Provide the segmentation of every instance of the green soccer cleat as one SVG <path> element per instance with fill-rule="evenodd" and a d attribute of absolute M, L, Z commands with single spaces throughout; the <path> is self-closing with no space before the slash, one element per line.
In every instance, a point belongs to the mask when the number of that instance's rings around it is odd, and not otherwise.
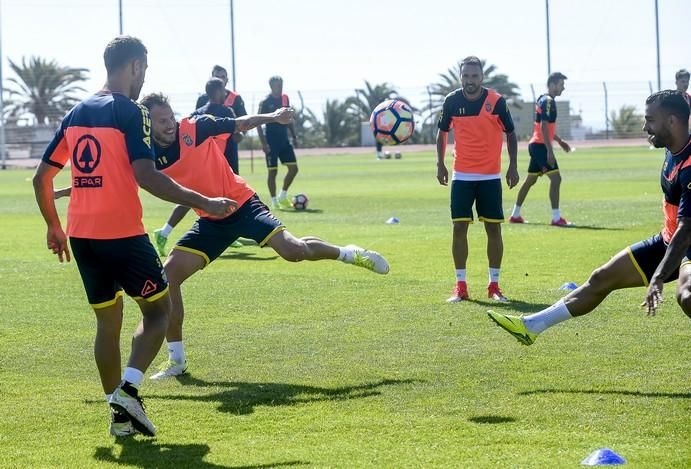
<path fill-rule="evenodd" d="M 162 230 L 154 230 L 154 239 L 157 250 L 160 256 L 164 257 L 168 254 L 165 248 L 168 238 L 161 233 Z"/>
<path fill-rule="evenodd" d="M 382 255 L 375 251 L 368 250 L 354 245 L 350 245 L 345 247 L 353 250 L 352 264 L 362 267 L 379 274 L 387 274 L 389 271 L 389 265 L 386 259 Z"/>
<path fill-rule="evenodd" d="M 533 333 L 529 332 L 524 323 L 522 317 L 497 313 L 491 310 L 487 312 L 490 319 L 492 319 L 497 325 L 505 330 L 515 337 L 520 342 L 524 345 L 532 345 L 535 341 L 538 335 Z"/>
<path fill-rule="evenodd" d="M 278 201 L 279 209 L 282 210 L 291 210 L 294 208 L 292 202 L 286 197 L 287 198 L 279 199 Z"/>

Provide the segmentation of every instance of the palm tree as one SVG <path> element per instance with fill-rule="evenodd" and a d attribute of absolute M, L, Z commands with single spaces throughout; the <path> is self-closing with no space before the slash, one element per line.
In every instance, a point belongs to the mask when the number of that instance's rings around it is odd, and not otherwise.
<path fill-rule="evenodd" d="M 347 100 L 343 102 L 327 99 L 323 114 L 323 128 L 326 146 L 350 146 L 357 145 L 359 141 L 359 124 L 360 120 L 350 112 L 351 104 Z"/>
<path fill-rule="evenodd" d="M 22 57 L 21 65 L 9 60 L 9 65 L 18 78 L 8 78 L 10 86 L 2 90 L 9 94 L 5 111 L 6 117 L 15 118 L 28 114 L 32 115 L 36 124 L 53 124 L 57 122 L 79 101 L 78 94 L 87 91 L 76 83 L 86 81 L 88 69 L 67 67 L 59 65 L 56 61 L 33 56 L 28 59 Z"/>
<path fill-rule="evenodd" d="M 428 108 L 429 113 L 426 120 L 436 121 L 440 112 L 445 96 L 457 89 L 461 87 L 461 61 L 443 73 L 439 74 L 440 80 L 436 83 L 431 84 L 428 91 L 433 97 Z M 481 60 L 482 65 L 484 72 L 483 86 L 493 89 L 502 95 L 509 101 L 513 101 L 520 96 L 518 85 L 510 81 L 507 75 L 503 74 L 495 74 L 497 67 L 494 65 L 485 66 L 487 61 Z"/>
<path fill-rule="evenodd" d="M 301 92 L 298 90 L 298 94 L 300 102 L 300 108 L 296 109 L 295 120 L 295 130 L 301 145 L 305 147 L 316 147 L 322 145 L 324 139 L 321 124 L 313 111 L 304 105 L 304 99 Z"/>
<path fill-rule="evenodd" d="M 623 105 L 619 110 L 619 112 L 613 111 L 611 113 L 610 120 L 615 136 L 619 138 L 630 138 L 643 136 L 642 126 L 643 116 L 636 112 L 636 107 L 632 105 Z"/>

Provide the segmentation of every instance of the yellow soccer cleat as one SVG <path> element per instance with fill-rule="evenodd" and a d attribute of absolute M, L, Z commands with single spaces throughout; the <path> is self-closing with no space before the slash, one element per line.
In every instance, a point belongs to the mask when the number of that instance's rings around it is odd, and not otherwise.
<path fill-rule="evenodd" d="M 489 310 L 487 313 L 490 319 L 494 321 L 497 325 L 505 330 L 515 337 L 520 342 L 524 345 L 532 345 L 535 341 L 538 335 L 530 332 L 526 327 L 521 316 L 506 315 Z"/>

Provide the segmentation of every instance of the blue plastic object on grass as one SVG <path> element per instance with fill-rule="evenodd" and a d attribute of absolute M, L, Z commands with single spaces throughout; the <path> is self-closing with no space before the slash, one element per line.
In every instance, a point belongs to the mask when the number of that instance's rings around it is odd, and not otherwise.
<path fill-rule="evenodd" d="M 578 285 L 574 282 L 567 282 L 563 284 L 559 289 L 560 290 L 572 291 L 578 288 Z"/>
<path fill-rule="evenodd" d="M 597 450 L 592 453 L 585 459 L 581 463 L 581 465 L 591 466 L 608 465 L 619 465 L 626 464 L 626 460 L 621 456 L 612 450 L 608 448 L 602 448 Z"/>
<path fill-rule="evenodd" d="M 389 224 L 398 224 L 400 223 L 400 219 L 397 217 L 391 217 L 384 223 Z"/>

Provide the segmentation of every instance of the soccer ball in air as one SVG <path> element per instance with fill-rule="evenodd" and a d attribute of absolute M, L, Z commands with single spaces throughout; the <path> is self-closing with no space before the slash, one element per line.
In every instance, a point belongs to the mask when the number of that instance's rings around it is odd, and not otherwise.
<path fill-rule="evenodd" d="M 385 100 L 377 106 L 372 113 L 370 119 L 370 126 L 376 140 L 378 142 L 385 145 L 393 145 L 403 143 L 413 135 L 414 127 L 413 113 L 410 106 L 399 99 Z"/>
<path fill-rule="evenodd" d="M 304 193 L 300 193 L 293 196 L 292 201 L 293 206 L 295 210 L 304 210 L 307 208 L 309 200 L 307 196 L 308 195 L 302 194 Z"/>

